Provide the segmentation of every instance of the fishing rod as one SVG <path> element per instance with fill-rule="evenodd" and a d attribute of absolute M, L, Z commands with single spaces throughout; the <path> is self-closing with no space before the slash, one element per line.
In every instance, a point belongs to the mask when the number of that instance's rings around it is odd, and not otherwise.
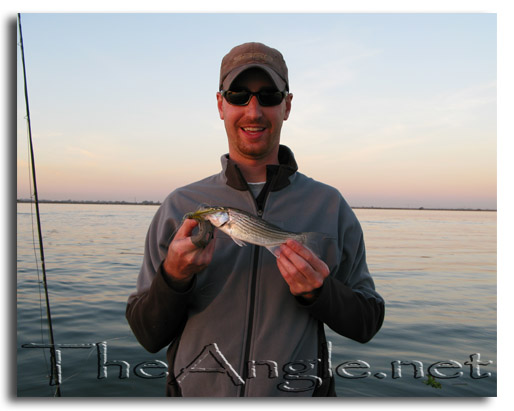
<path fill-rule="evenodd" d="M 21 16 L 18 12 L 18 22 L 22 63 L 23 70 L 24 86 L 25 102 L 27 118 L 31 164 L 34 195 L 39 242 L 41 266 L 46 305 L 46 312 L 48 321 L 49 331 L 51 363 L 51 368 L 50 385 L 55 385 L 56 389 L 55 396 L 61 397 L 60 378 L 57 366 L 56 354 L 53 331 L 51 315 L 45 264 L 43 241 L 40 216 L 36 177 L 34 153 L 32 138 L 30 115 L 28 93 L 23 42 L 21 20 Z"/>

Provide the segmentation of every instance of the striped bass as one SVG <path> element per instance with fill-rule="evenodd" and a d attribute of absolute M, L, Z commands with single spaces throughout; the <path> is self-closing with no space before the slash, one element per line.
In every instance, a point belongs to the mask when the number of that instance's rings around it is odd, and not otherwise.
<path fill-rule="evenodd" d="M 215 207 L 203 207 L 195 212 L 187 213 L 184 218 L 194 219 L 198 221 L 207 220 L 215 227 L 230 236 L 235 243 L 241 247 L 249 243 L 265 247 L 278 258 L 280 245 L 284 243 L 290 238 L 306 246 L 310 239 L 312 233 L 297 233 L 285 231 L 274 225 L 245 211 L 234 208 L 217 206 Z"/>

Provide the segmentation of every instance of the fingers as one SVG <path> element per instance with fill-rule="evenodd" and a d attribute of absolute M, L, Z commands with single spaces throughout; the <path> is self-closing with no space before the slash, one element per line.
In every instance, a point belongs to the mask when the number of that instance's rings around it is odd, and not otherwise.
<path fill-rule="evenodd" d="M 215 244 L 215 239 L 211 240 L 205 248 L 196 247 L 191 241 L 191 237 L 194 228 L 198 225 L 197 221 L 190 219 L 185 219 L 168 247 L 168 252 L 164 264 L 165 271 L 175 280 L 185 280 L 206 268 L 210 263 L 213 256 Z"/>
<path fill-rule="evenodd" d="M 294 262 L 295 262 L 302 266 L 303 262 L 300 260 L 302 259 L 309 263 L 315 271 L 321 273 L 324 277 L 328 276 L 329 272 L 328 267 L 325 262 L 320 259 L 309 249 L 296 241 L 292 240 L 288 240 L 283 248 L 287 256 L 293 258 Z M 295 253 L 288 252 L 287 247 Z"/>
<path fill-rule="evenodd" d="M 323 284 L 324 277 L 313 269 L 308 263 L 299 261 L 293 261 L 297 258 L 290 258 L 283 253 L 277 260 L 278 267 L 284 279 L 288 284 L 293 295 L 301 295 L 312 292 L 314 290 L 320 288 Z"/>
<path fill-rule="evenodd" d="M 213 237 L 209 243 L 203 248 L 197 248 L 198 252 L 197 254 L 199 259 L 199 262 L 202 264 L 207 265 L 211 262 L 214 251 L 215 245 L 215 238 L 213 235 Z"/>
<path fill-rule="evenodd" d="M 198 224 L 198 222 L 193 220 L 185 220 L 183 224 L 179 229 L 169 248 L 169 253 L 172 252 L 189 264 L 200 267 L 210 263 L 214 250 L 215 242 L 214 238 L 208 243 L 206 247 L 198 247 L 191 241 L 191 237 L 193 230 Z"/>
<path fill-rule="evenodd" d="M 175 235 L 175 239 L 183 239 L 191 236 L 195 227 L 199 224 L 198 223 L 197 221 L 193 219 L 185 219 L 179 229 Z"/>
<path fill-rule="evenodd" d="M 288 284 L 293 295 L 299 295 L 303 296 L 310 295 L 322 286 L 325 278 L 329 275 L 329 270 L 328 266 L 307 248 L 292 240 L 288 240 L 285 244 L 281 246 L 281 252 L 277 262 L 278 267 L 284 279 Z"/>
<path fill-rule="evenodd" d="M 213 228 L 211 224 L 207 221 L 199 221 L 192 219 L 185 219 L 177 231 L 174 237 L 175 240 L 181 240 L 190 239 L 185 243 L 188 245 L 192 245 L 192 247 L 187 247 L 192 251 L 197 248 L 205 248 L 208 243 L 212 240 L 213 236 Z M 193 235 L 193 231 L 197 226 L 199 229 L 197 233 Z"/>

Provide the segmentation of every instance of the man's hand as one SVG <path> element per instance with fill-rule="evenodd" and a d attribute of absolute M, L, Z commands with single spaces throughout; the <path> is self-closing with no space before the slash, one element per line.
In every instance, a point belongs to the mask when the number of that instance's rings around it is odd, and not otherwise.
<path fill-rule="evenodd" d="M 191 238 L 194 229 L 199 223 L 192 219 L 186 219 L 177 232 L 168 249 L 168 253 L 164 262 L 163 267 L 171 283 L 179 288 L 187 288 L 194 274 L 198 273 L 207 267 L 212 259 L 214 248 L 214 239 L 204 248 L 198 248 L 192 243 Z"/>
<path fill-rule="evenodd" d="M 277 260 L 278 267 L 284 279 L 289 286 L 290 290 L 293 295 L 301 297 L 308 301 L 313 301 L 317 295 L 317 291 L 322 286 L 325 279 L 329 274 L 329 267 L 308 249 L 299 243 L 293 240 L 287 240 L 287 242 L 280 247 L 280 254 Z"/>

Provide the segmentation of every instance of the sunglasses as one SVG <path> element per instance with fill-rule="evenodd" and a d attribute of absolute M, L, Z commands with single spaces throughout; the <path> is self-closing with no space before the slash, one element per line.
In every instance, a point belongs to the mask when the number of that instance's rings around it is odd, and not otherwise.
<path fill-rule="evenodd" d="M 247 90 L 237 91 L 226 90 L 222 90 L 221 94 L 230 104 L 238 106 L 244 106 L 248 105 L 252 97 L 252 96 L 256 96 L 258 101 L 261 106 L 266 107 L 279 105 L 287 94 L 290 94 L 286 91 L 267 90 L 263 90 L 256 92 L 252 92 Z"/>

